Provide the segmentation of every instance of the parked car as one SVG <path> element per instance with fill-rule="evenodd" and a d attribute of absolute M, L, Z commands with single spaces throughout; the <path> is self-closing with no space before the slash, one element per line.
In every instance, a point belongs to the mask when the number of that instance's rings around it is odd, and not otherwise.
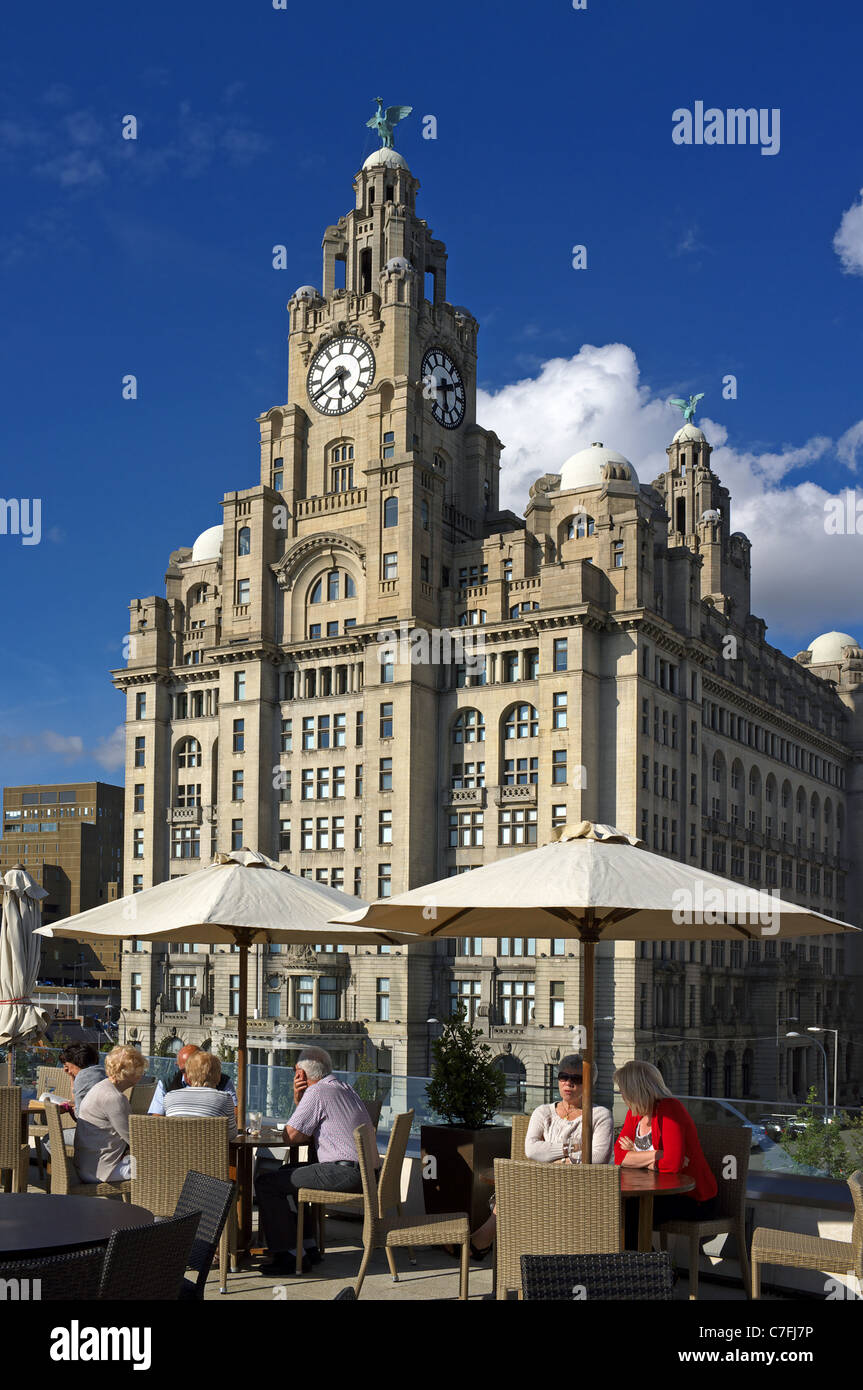
<path fill-rule="evenodd" d="M 806 1123 L 795 1114 L 769 1114 L 758 1118 L 757 1122 L 764 1130 L 771 1139 L 777 1142 L 783 1138 L 798 1138 L 806 1133 Z"/>

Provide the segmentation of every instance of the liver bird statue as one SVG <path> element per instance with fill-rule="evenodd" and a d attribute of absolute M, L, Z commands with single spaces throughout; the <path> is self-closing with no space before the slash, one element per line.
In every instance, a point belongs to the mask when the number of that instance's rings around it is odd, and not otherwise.
<path fill-rule="evenodd" d="M 699 394 L 689 396 L 688 402 L 680 398 L 670 398 L 670 403 L 682 410 L 685 423 L 691 423 L 694 417 L 698 402 L 702 399 L 705 393 L 697 393 Z"/>
<path fill-rule="evenodd" d="M 383 108 L 383 99 L 378 96 L 375 100 L 379 110 L 367 123 L 367 127 L 376 130 L 381 140 L 383 148 L 393 148 L 393 132 L 395 126 L 412 112 L 412 106 L 396 105 L 388 107 L 384 113 Z"/>

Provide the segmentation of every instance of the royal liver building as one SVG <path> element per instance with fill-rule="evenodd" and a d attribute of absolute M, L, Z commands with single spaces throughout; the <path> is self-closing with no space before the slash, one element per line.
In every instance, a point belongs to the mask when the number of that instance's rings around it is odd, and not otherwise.
<path fill-rule="evenodd" d="M 324 232 L 322 281 L 291 296 L 288 399 L 260 415 L 261 478 L 222 499 L 223 520 L 171 555 L 164 594 L 132 603 L 128 665 L 113 676 L 127 697 L 126 892 L 193 870 L 231 847 L 256 847 L 300 873 L 370 900 L 542 844 L 564 822 L 592 818 L 640 835 L 655 850 L 859 922 L 863 895 L 857 856 L 863 788 L 863 652 L 851 636 L 829 632 L 792 660 L 765 642 L 765 623 L 750 613 L 750 543 L 732 528 L 730 496 L 710 467 L 710 442 L 689 422 L 670 441 L 666 471 L 649 482 L 605 443 L 574 440 L 572 458 L 549 459 L 520 516 L 499 509 L 500 440 L 475 420 L 477 320 L 447 299 L 447 251 L 416 211 L 419 182 L 393 148 L 378 149 L 355 176 L 353 208 Z M 405 949 L 259 949 L 250 994 L 252 1060 L 288 1064 L 311 1036 L 348 1069 L 364 1050 L 381 1071 L 425 1076 L 431 1039 L 455 1002 L 464 1006 L 512 1080 L 544 1085 L 579 1022 L 580 956 L 573 942 L 505 938 L 419 944 Z M 821 1056 L 805 1039 L 808 1025 L 838 1029 L 840 1095 L 858 1079 L 863 1053 L 854 1007 L 858 948 L 833 937 L 803 944 L 763 942 L 600 947 L 598 1057 L 606 1090 L 612 1066 L 636 1055 L 657 1061 L 678 1093 L 796 1097 L 821 1076 Z M 123 1031 L 150 1050 L 194 1040 L 235 1041 L 238 978 L 232 952 L 133 942 L 123 957 Z M 379 633 L 453 630 L 481 640 L 480 661 L 425 663 L 381 645 Z"/>

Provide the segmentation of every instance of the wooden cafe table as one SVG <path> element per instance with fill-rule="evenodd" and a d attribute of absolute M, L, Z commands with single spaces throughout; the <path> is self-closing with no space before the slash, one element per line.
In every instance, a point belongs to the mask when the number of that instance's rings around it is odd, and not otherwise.
<path fill-rule="evenodd" d="M 262 1126 L 261 1131 L 254 1134 L 243 1132 L 230 1142 L 231 1172 L 237 1183 L 237 1215 L 238 1235 L 237 1252 L 249 1252 L 252 1241 L 253 1158 L 256 1147 L 268 1147 L 288 1150 L 284 1161 L 297 1163 L 303 1145 L 290 1144 L 285 1137 L 283 1127 Z"/>
<path fill-rule="evenodd" d="M 639 1252 L 650 1252 L 652 1248 L 653 1216 L 654 1197 L 689 1193 L 695 1188 L 695 1179 L 683 1173 L 667 1173 L 640 1168 L 628 1168 L 620 1165 L 620 1187 L 621 1201 L 639 1199 L 638 1248 Z M 623 1248 L 623 1207 L 621 1207 L 621 1248 Z"/>

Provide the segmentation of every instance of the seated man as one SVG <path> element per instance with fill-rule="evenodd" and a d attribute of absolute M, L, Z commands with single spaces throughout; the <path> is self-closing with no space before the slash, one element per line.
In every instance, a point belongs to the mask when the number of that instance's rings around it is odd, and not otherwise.
<path fill-rule="evenodd" d="M 165 1115 L 165 1097 L 167 1092 L 185 1087 L 189 1084 L 185 1070 L 189 1058 L 201 1049 L 193 1044 L 187 1044 L 180 1049 L 176 1056 L 177 1070 L 167 1085 L 159 1080 L 148 1110 L 148 1114 Z M 232 1082 L 228 1074 L 222 1074 L 216 1089 L 227 1093 L 231 1096 L 235 1109 L 237 1105 L 237 1096 Z"/>
<path fill-rule="evenodd" d="M 273 1260 L 266 1268 L 275 1273 L 290 1274 L 295 1272 L 297 1191 L 303 1187 L 343 1192 L 362 1192 L 362 1182 L 352 1133 L 360 1125 L 370 1123 L 369 1114 L 362 1100 L 352 1087 L 332 1076 L 332 1060 L 324 1049 L 305 1047 L 297 1061 L 294 1078 L 295 1109 L 284 1131 L 286 1140 L 292 1144 L 316 1144 L 318 1162 L 311 1164 L 287 1164 L 277 1170 L 261 1173 L 255 1182 L 260 1219 Z"/>

